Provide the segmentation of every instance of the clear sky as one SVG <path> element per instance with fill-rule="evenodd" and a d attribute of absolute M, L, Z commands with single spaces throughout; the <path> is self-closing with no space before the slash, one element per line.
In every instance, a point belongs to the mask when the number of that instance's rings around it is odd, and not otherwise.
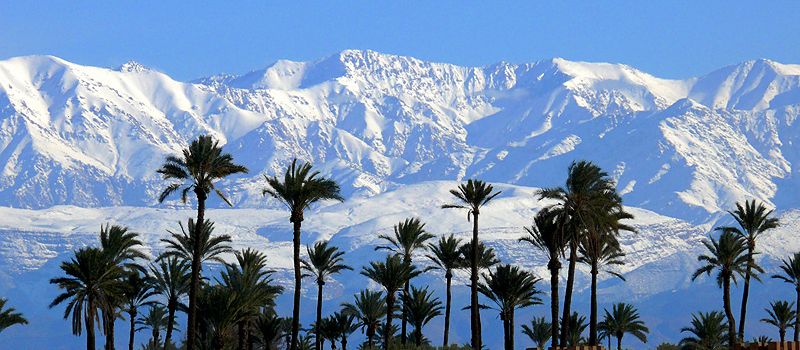
<path fill-rule="evenodd" d="M 166 73 L 181 81 L 220 73 L 240 74 L 263 67 L 279 59 L 304 61 L 317 59 L 347 49 L 363 49 L 467 66 L 481 66 L 501 61 L 524 63 L 555 57 L 579 61 L 623 63 L 662 78 L 682 78 L 701 75 L 726 65 L 764 57 L 782 63 L 800 63 L 800 1 L 536 1 L 369 1 L 347 0 L 307 1 L 236 0 L 228 1 L 30 1 L 4 0 L 0 10 L 0 59 L 37 54 L 53 55 L 79 64 L 109 67 L 133 60 Z"/>

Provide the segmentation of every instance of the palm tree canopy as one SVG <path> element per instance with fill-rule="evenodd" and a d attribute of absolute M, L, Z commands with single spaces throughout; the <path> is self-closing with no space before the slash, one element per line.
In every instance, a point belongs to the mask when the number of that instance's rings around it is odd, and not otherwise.
<path fill-rule="evenodd" d="M 301 260 L 302 269 L 309 273 L 303 276 L 309 276 L 314 277 L 317 284 L 325 285 L 325 279 L 333 274 L 338 274 L 345 270 L 353 270 L 350 266 L 343 264 L 345 253 L 335 246 L 329 246 L 329 241 L 319 241 L 314 243 L 313 248 L 307 246 L 308 260 Z"/>
<path fill-rule="evenodd" d="M 478 287 L 478 291 L 496 304 L 501 314 L 508 316 L 514 309 L 527 307 L 532 305 L 541 304 L 541 300 L 537 295 L 541 293 L 536 287 L 536 283 L 541 280 L 529 272 L 508 264 L 498 265 L 495 271 L 491 271 L 487 274 L 482 274 L 485 282 L 479 282 Z"/>
<path fill-rule="evenodd" d="M 394 226 L 394 235 L 392 236 L 381 234 L 379 238 L 386 240 L 391 244 L 388 246 L 377 246 L 374 250 L 379 250 L 383 249 L 391 251 L 403 257 L 405 261 L 410 261 L 415 250 L 426 250 L 427 248 L 425 244 L 427 240 L 436 237 L 423 229 L 425 225 L 417 218 L 408 218 Z"/>
<path fill-rule="evenodd" d="M 276 315 L 274 311 L 270 310 L 270 312 L 264 312 L 256 319 L 254 327 L 255 332 L 257 335 L 256 342 L 261 345 L 263 349 L 276 349 L 286 331 L 284 325 L 284 320 Z"/>
<path fill-rule="evenodd" d="M 552 325 L 550 322 L 546 321 L 544 317 L 534 317 L 531 321 L 530 325 L 526 324 L 522 324 L 522 333 L 526 335 L 530 338 L 532 342 L 536 343 L 538 348 L 544 348 L 545 343 L 546 343 L 551 339 L 552 335 Z"/>
<path fill-rule="evenodd" d="M 386 302 L 382 292 L 378 291 L 362 290 L 356 295 L 353 303 L 342 303 L 342 313 L 354 316 L 358 320 L 357 325 L 364 329 L 373 326 L 377 327 L 380 321 L 386 314 Z"/>
<path fill-rule="evenodd" d="M 134 322 L 135 324 L 140 326 L 135 330 L 138 331 L 149 329 L 153 330 L 158 333 L 167 327 L 168 317 L 167 309 L 161 305 L 154 304 Z M 174 319 L 173 322 L 177 322 Z"/>
<path fill-rule="evenodd" d="M 337 339 L 342 339 L 348 337 L 359 328 L 359 324 L 356 320 L 355 316 L 351 314 L 343 312 L 336 312 L 330 316 L 330 322 L 336 327 L 334 327 Z"/>
<path fill-rule="evenodd" d="M 493 192 L 493 186 L 480 180 L 472 179 L 468 179 L 468 181 L 459 185 L 457 189 L 450 190 L 450 193 L 457 198 L 461 202 L 458 204 L 447 204 L 442 206 L 442 208 L 455 208 L 468 209 L 467 218 L 469 222 L 471 220 L 471 216 L 480 213 L 480 208 L 502 193 L 502 191 Z"/>
<path fill-rule="evenodd" d="M 149 268 L 155 292 L 165 297 L 169 301 L 178 303 L 181 296 L 188 292 L 190 281 L 190 273 L 189 275 L 190 266 L 187 262 L 174 256 L 169 256 L 159 260 L 157 266 L 151 265 Z"/>
<path fill-rule="evenodd" d="M 452 234 L 448 236 L 443 236 L 435 243 L 429 243 L 428 248 L 431 253 L 425 256 L 435 264 L 427 269 L 437 269 L 445 271 L 445 275 L 451 275 L 454 269 L 459 268 L 461 259 L 461 253 L 459 249 L 462 242 L 462 240 L 457 238 Z"/>
<path fill-rule="evenodd" d="M 487 246 L 482 242 L 478 242 L 478 269 L 487 269 L 501 262 L 496 256 L 493 248 Z M 469 240 L 459 247 L 459 252 L 461 257 L 457 267 L 464 269 L 470 269 L 470 264 L 472 253 L 472 241 Z"/>
<path fill-rule="evenodd" d="M 770 317 L 759 320 L 779 328 L 780 329 L 793 328 L 795 319 L 797 315 L 797 312 L 794 307 L 794 302 L 790 303 L 786 301 L 775 301 L 771 302 L 771 309 L 765 309 Z"/>
<path fill-rule="evenodd" d="M 585 237 L 578 247 L 579 256 L 578 261 L 591 266 L 615 266 L 624 265 L 625 263 L 621 258 L 627 256 L 622 250 L 617 240 L 613 235 L 607 234 L 603 234 L 595 237 Z M 625 281 L 625 278 L 620 273 L 610 270 L 606 270 L 608 273 Z"/>
<path fill-rule="evenodd" d="M 727 337 L 728 324 L 724 313 L 720 311 L 714 311 L 710 312 L 701 312 L 692 315 L 691 326 L 682 328 L 680 332 L 689 332 L 691 335 L 682 339 L 679 343 L 683 349 L 690 350 L 707 350 L 726 349 L 727 345 L 726 341 Z"/>
<path fill-rule="evenodd" d="M 259 307 L 275 306 L 274 299 L 284 290 L 282 286 L 274 285 L 270 275 L 275 271 L 266 269 L 267 258 L 265 254 L 250 248 L 235 252 L 237 264 L 227 264 L 216 281 L 227 289 L 240 300 L 241 315 L 244 317 L 257 316 Z"/>
<path fill-rule="evenodd" d="M 364 266 L 361 274 L 371 279 L 386 289 L 387 293 L 395 293 L 404 286 L 405 282 L 417 276 L 421 273 L 412 265 L 403 262 L 399 256 L 391 254 L 387 256 L 385 261 L 370 262 L 370 266 Z"/>
<path fill-rule="evenodd" d="M 303 222 L 303 212 L 316 202 L 327 199 L 341 201 L 345 200 L 340 194 L 340 186 L 333 180 L 319 177 L 319 171 L 311 172 L 312 166 L 308 163 L 297 165 L 297 159 L 294 159 L 285 174 L 283 180 L 277 177 L 264 176 L 269 186 L 263 190 L 263 195 L 269 195 L 283 203 L 291 212 L 290 222 Z"/>
<path fill-rule="evenodd" d="M 751 248 L 755 246 L 755 240 L 767 230 L 779 227 L 779 222 L 778 218 L 770 217 L 773 211 L 766 208 L 763 203 L 758 203 L 755 199 L 745 202 L 744 208 L 741 203 L 736 203 L 736 210 L 727 212 L 736 220 L 742 230 L 736 227 L 728 226 L 717 227 L 716 230 L 733 232 L 743 237 Z"/>
<path fill-rule="evenodd" d="M 22 314 L 16 311 L 16 309 L 11 307 L 7 308 L 5 306 L 7 302 L 7 298 L 0 298 L 0 332 L 9 327 L 17 324 L 24 325 L 28 325 L 28 320 L 24 318 Z"/>
<path fill-rule="evenodd" d="M 559 224 L 559 218 L 555 212 L 547 208 L 541 210 L 535 215 L 533 225 L 529 227 L 524 227 L 527 234 L 519 239 L 520 242 L 528 242 L 546 254 L 548 261 L 554 261 L 557 263 L 559 259 L 563 257 L 566 243 L 562 225 Z M 552 269 L 550 263 L 548 263 L 548 268 Z"/>
<path fill-rule="evenodd" d="M 427 287 L 421 289 L 411 285 L 411 292 L 407 295 L 403 295 L 403 299 L 407 309 L 406 317 L 409 323 L 419 330 L 436 317 L 441 315 L 444 308 L 438 298 L 433 297 L 433 293 L 429 291 Z"/>
<path fill-rule="evenodd" d="M 167 244 L 166 250 L 162 253 L 159 259 L 174 256 L 190 264 L 194 255 L 195 223 L 193 219 L 188 219 L 188 229 L 179 221 L 180 233 L 168 231 L 171 235 L 172 239 L 161 239 L 161 241 Z M 200 259 L 201 263 L 209 260 L 224 263 L 224 261 L 219 256 L 224 253 L 231 252 L 231 237 L 226 234 L 212 237 L 214 227 L 214 223 L 209 220 L 204 220 L 201 231 L 200 244 Z"/>
<path fill-rule="evenodd" d="M 612 307 L 611 313 L 606 309 L 604 309 L 605 314 L 602 322 L 611 334 L 619 338 L 626 334 L 630 334 L 647 344 L 647 335 L 649 330 L 641 319 L 638 312 L 633 305 L 625 303 L 615 303 Z"/>
<path fill-rule="evenodd" d="M 142 242 L 138 238 L 139 234 L 131 231 L 126 227 L 115 225 L 106 224 L 101 226 L 100 235 L 100 241 L 102 250 L 106 252 L 115 263 L 119 264 L 125 261 L 137 259 L 147 259 L 146 255 L 135 247 L 142 246 Z"/>
<path fill-rule="evenodd" d="M 223 153 L 218 141 L 213 140 L 210 135 L 201 135 L 190 143 L 189 147 L 182 150 L 183 157 L 167 156 L 165 162 L 156 172 L 163 175 L 164 180 L 173 179 L 181 182 L 168 185 L 159 196 L 159 202 L 163 202 L 167 197 L 183 187 L 181 199 L 186 203 L 190 191 L 200 191 L 206 195 L 213 190 L 229 205 L 233 204 L 225 197 L 221 191 L 215 188 L 214 182 L 233 174 L 250 172 L 246 167 L 233 163 L 233 157 L 227 153 Z"/>
<path fill-rule="evenodd" d="M 580 315 L 576 312 L 573 312 L 570 316 L 568 320 L 568 324 L 569 334 L 567 338 L 567 342 L 568 346 L 576 346 L 581 345 L 586 341 L 582 335 L 582 334 L 589 325 L 586 321 L 586 317 Z"/>
<path fill-rule="evenodd" d="M 752 262 L 749 258 L 747 252 L 747 245 L 743 238 L 731 232 L 724 231 L 717 240 L 710 236 L 710 241 L 702 241 L 709 252 L 709 255 L 700 255 L 697 260 L 704 264 L 693 273 L 692 280 L 694 280 L 702 274 L 710 275 L 712 271 L 719 269 L 716 279 L 718 286 L 722 287 L 724 279 L 726 276 L 736 282 L 736 275 L 745 276 L 748 265 L 755 271 L 763 272 L 762 268 Z"/>
<path fill-rule="evenodd" d="M 148 299 L 156 294 L 152 280 L 146 276 L 142 276 L 138 271 L 131 271 L 126 277 L 124 281 L 124 287 L 122 290 L 122 298 L 124 306 L 125 306 L 124 311 L 131 312 L 141 306 L 152 304 L 152 300 L 149 303 Z"/>
<path fill-rule="evenodd" d="M 84 315 L 91 316 L 91 322 L 96 323 L 101 327 L 100 316 L 93 308 L 109 311 L 114 301 L 119 298 L 124 287 L 123 278 L 128 274 L 125 270 L 109 259 L 106 253 L 99 248 L 93 247 L 85 247 L 75 251 L 74 256 L 71 260 L 62 262 L 60 267 L 68 277 L 52 278 L 50 284 L 55 284 L 64 292 L 57 296 L 49 306 L 51 308 L 69 299 L 64 315 L 65 320 L 72 314 L 73 334 L 81 335 L 83 327 L 82 322 Z M 86 305 L 91 299 L 95 305 Z"/>
<path fill-rule="evenodd" d="M 782 259 L 782 264 L 780 267 L 783 273 L 782 275 L 778 274 L 773 275 L 772 278 L 780 279 L 787 283 L 794 285 L 797 290 L 800 290 L 800 252 L 798 252 L 788 258 L 788 262 L 786 259 Z"/>

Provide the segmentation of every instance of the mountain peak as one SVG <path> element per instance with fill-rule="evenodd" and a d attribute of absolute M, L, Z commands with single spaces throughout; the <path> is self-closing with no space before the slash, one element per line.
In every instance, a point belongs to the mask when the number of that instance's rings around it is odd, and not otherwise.
<path fill-rule="evenodd" d="M 145 71 L 150 71 L 151 69 L 135 61 L 131 60 L 113 69 L 114 70 L 119 72 L 128 73 L 132 72 L 135 73 L 139 73 Z"/>

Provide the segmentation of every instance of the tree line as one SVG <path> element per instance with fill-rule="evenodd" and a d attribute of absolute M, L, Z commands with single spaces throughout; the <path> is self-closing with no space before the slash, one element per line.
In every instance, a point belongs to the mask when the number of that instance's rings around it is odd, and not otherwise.
<path fill-rule="evenodd" d="M 501 193 L 485 182 L 471 178 L 450 191 L 454 202 L 441 208 L 463 210 L 472 226 L 472 239 L 464 241 L 452 235 L 435 238 L 418 218 L 408 218 L 394 225 L 393 233 L 378 236 L 384 243 L 374 250 L 387 252 L 385 257 L 364 265 L 359 272 L 381 287 L 380 291 L 363 290 L 331 316 L 322 317 L 323 288 L 330 276 L 353 268 L 345 264 L 344 252 L 324 240 L 305 247 L 307 258 L 301 259 L 301 231 L 305 210 L 322 200 L 344 201 L 336 181 L 324 177 L 309 164 L 293 161 L 282 177 L 265 175 L 264 195 L 285 204 L 292 224 L 294 287 L 292 316 L 280 317 L 274 310 L 275 298 L 285 290 L 273 282 L 265 254 L 249 248 L 233 252 L 229 235 L 214 233 L 214 223 L 205 218 L 205 202 L 212 191 L 231 206 L 230 202 L 213 183 L 230 175 L 249 172 L 246 167 L 236 164 L 209 135 L 201 135 L 177 156 L 169 156 L 158 171 L 168 183 L 158 198 L 160 203 L 176 193 L 185 202 L 194 194 L 198 215 L 163 240 L 167 248 L 152 261 L 148 261 L 138 234 L 116 224 L 101 227 L 99 245 L 77 249 L 71 259 L 60 264 L 65 276 L 50 280 L 62 291 L 49 307 L 66 304 L 64 318 L 72 320 L 72 333 L 79 335 L 86 331 L 87 349 L 95 349 L 95 328 L 104 333 L 106 350 L 114 349 L 114 323 L 125 315 L 130 324 L 129 349 L 133 350 L 136 331 L 149 329 L 151 336 L 143 349 L 322 349 L 327 341 L 346 350 L 348 336 L 360 328 L 368 338 L 359 348 L 405 349 L 431 346 L 422 329 L 437 316 L 444 316 L 443 347 L 449 347 L 452 279 L 456 270 L 469 271 L 470 342 L 463 348 L 483 349 L 480 310 L 494 309 L 502 319 L 505 350 L 515 349 L 515 310 L 542 303 L 538 277 L 521 267 L 501 263 L 492 249 L 481 242 L 479 220 L 484 207 Z M 633 304 L 616 303 L 599 319 L 597 296 L 598 275 L 605 271 L 623 280 L 623 276 L 606 267 L 624 264 L 625 255 L 617 239 L 622 231 L 636 232 L 626 221 L 634 218 L 625 210 L 612 178 L 598 166 L 585 160 L 571 163 L 564 186 L 538 190 L 535 197 L 552 203 L 537 212 L 519 240 L 545 255 L 550 276 L 550 320 L 537 316 L 522 325 L 523 333 L 539 346 L 599 345 L 602 340 L 616 338 L 618 350 L 626 333 L 646 342 L 648 330 Z M 697 257 L 703 264 L 691 278 L 717 271 L 717 281 L 723 292 L 724 311 L 694 314 L 691 326 L 681 330 L 693 334 L 679 343 L 687 349 L 731 348 L 743 338 L 750 282 L 764 272 L 755 260 L 757 238 L 779 223 L 763 205 L 750 200 L 731 213 L 740 227 L 718 227 L 719 236 L 703 242 L 709 253 Z M 782 341 L 787 328 L 794 328 L 797 342 L 800 319 L 795 307 L 800 303 L 800 252 L 783 261 L 782 274 L 773 276 L 796 286 L 798 303 L 775 301 L 763 321 L 777 326 Z M 591 277 L 589 319 L 571 310 L 576 264 L 588 265 Z M 316 318 L 302 335 L 299 312 L 302 280 L 307 277 L 317 284 Z M 428 287 L 416 287 L 411 281 L 425 270 L 442 270 L 447 287 L 444 304 Z M 730 284 L 738 275 L 744 282 L 739 330 L 737 334 L 731 306 Z M 6 299 L 0 299 L 0 329 L 28 322 L 12 309 L 2 311 Z M 176 345 L 176 312 L 186 312 L 185 339 Z M 567 276 L 562 309 L 559 291 L 561 263 L 567 262 Z M 204 262 L 218 262 L 223 267 L 216 276 L 202 275 Z M 433 264 L 424 269 L 415 266 L 414 258 L 422 255 Z M 232 252 L 236 261 L 228 264 L 220 257 Z"/>

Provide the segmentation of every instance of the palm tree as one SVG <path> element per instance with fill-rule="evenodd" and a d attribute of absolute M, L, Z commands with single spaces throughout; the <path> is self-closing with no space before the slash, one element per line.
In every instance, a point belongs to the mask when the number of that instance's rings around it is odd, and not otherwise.
<path fill-rule="evenodd" d="M 218 350 L 222 350 L 232 336 L 232 331 L 241 320 L 243 316 L 243 304 L 241 296 L 222 285 L 212 285 L 202 287 L 198 300 L 198 316 L 199 324 L 203 324 L 199 329 L 205 329 L 207 332 L 199 332 L 201 339 L 207 339 L 213 349 Z"/>
<path fill-rule="evenodd" d="M 304 211 L 316 202 L 327 199 L 341 201 L 345 200 L 340 194 L 340 187 L 334 180 L 318 177 L 319 171 L 311 172 L 312 167 L 309 163 L 298 165 L 295 158 L 282 179 L 264 175 L 269 187 L 263 190 L 263 195 L 269 195 L 283 203 L 290 210 L 290 221 L 293 225 L 293 258 L 295 277 L 295 286 L 293 304 L 292 345 L 290 350 L 296 350 L 298 346 L 300 295 L 301 291 L 300 235 L 301 224 L 304 218 Z"/>
<path fill-rule="evenodd" d="M 155 293 L 162 295 L 166 300 L 166 305 L 168 312 L 168 322 L 164 342 L 165 346 L 170 346 L 174 327 L 175 313 L 179 308 L 187 308 L 180 301 L 181 297 L 188 293 L 190 281 L 190 265 L 174 256 L 170 256 L 159 260 L 157 267 L 150 264 L 150 272 Z"/>
<path fill-rule="evenodd" d="M 764 335 L 760 335 L 760 336 L 755 337 L 749 342 L 754 343 L 759 343 L 763 344 L 774 341 L 769 337 Z"/>
<path fill-rule="evenodd" d="M 768 210 L 762 203 L 758 203 L 754 200 L 744 202 L 744 208 L 741 203 L 736 203 L 737 208 L 733 212 L 727 211 L 736 221 L 740 228 L 729 226 L 717 227 L 716 230 L 732 232 L 744 238 L 748 250 L 747 254 L 750 260 L 755 264 L 754 260 L 756 243 L 757 238 L 763 234 L 767 230 L 779 227 L 779 219 L 770 216 L 774 210 Z M 750 285 L 750 279 L 752 275 L 752 270 L 749 266 L 744 277 L 744 284 L 741 311 L 740 318 L 741 322 L 738 329 L 739 339 L 744 339 L 744 335 L 747 307 Z"/>
<path fill-rule="evenodd" d="M 479 242 L 478 247 L 478 267 L 479 271 L 491 268 L 493 266 L 501 262 L 496 256 L 493 248 L 486 246 L 483 242 Z M 467 241 L 459 247 L 460 258 L 457 266 L 461 269 L 471 269 L 471 263 L 472 245 L 471 241 Z"/>
<path fill-rule="evenodd" d="M 342 303 L 342 313 L 354 316 L 357 320 L 356 325 L 362 328 L 362 332 L 366 333 L 369 349 L 375 345 L 374 339 L 380 323 L 380 319 L 384 317 L 387 313 L 387 303 L 381 291 L 362 290 L 355 298 L 354 303 Z"/>
<path fill-rule="evenodd" d="M 225 261 L 220 258 L 220 254 L 231 252 L 232 248 L 230 247 L 231 237 L 226 234 L 212 237 L 214 229 L 214 223 L 206 219 L 202 225 L 198 225 L 190 218 L 186 229 L 179 221 L 180 233 L 167 231 L 171 235 L 171 239 L 161 239 L 161 242 L 166 243 L 166 249 L 159 257 L 157 261 L 170 257 L 176 257 L 187 263 L 193 262 L 195 258 L 199 260 L 198 271 L 202 272 L 202 263 L 208 261 L 213 261 L 224 264 Z M 196 226 L 203 226 L 198 234 Z M 199 240 L 194 239 L 199 236 Z M 199 251 L 199 255 L 194 253 Z"/>
<path fill-rule="evenodd" d="M 404 305 L 407 305 L 407 312 L 405 316 L 414 328 L 413 335 L 416 347 L 421 346 L 423 337 L 422 328 L 434 318 L 441 315 L 443 308 L 438 298 L 433 297 L 433 293 L 428 291 L 427 287 L 420 289 L 412 286 L 410 293 L 403 295 Z"/>
<path fill-rule="evenodd" d="M 578 259 L 577 253 L 579 242 L 590 231 L 603 226 L 609 221 L 608 214 L 613 212 L 622 210 L 622 200 L 615 190 L 615 182 L 599 167 L 588 161 L 582 160 L 571 163 L 568 169 L 568 174 L 565 187 L 546 188 L 538 191 L 538 199 L 547 199 L 557 201 L 546 208 L 551 211 L 558 217 L 565 240 L 569 243 L 570 250 L 567 282 L 564 301 L 564 307 L 562 319 L 568 319 L 571 314 L 571 305 L 576 264 Z M 562 328 L 559 344 L 564 344 L 569 331 L 569 324 L 564 323 Z M 590 335 L 590 345 L 596 345 L 596 329 Z"/>
<path fill-rule="evenodd" d="M 361 274 L 371 279 L 384 288 L 387 292 L 386 303 L 386 326 L 392 327 L 393 314 L 396 294 L 405 284 L 410 279 L 419 275 L 421 273 L 414 266 L 404 263 L 398 255 L 387 255 L 385 262 L 371 262 L 369 267 L 363 267 Z M 384 342 L 384 350 L 388 349 L 390 332 L 386 332 Z"/>
<path fill-rule="evenodd" d="M 7 298 L 0 298 L 0 332 L 9 327 L 17 324 L 22 325 L 28 325 L 28 320 L 24 318 L 21 313 L 17 312 L 15 308 L 5 308 L 5 304 L 7 303 Z"/>
<path fill-rule="evenodd" d="M 395 336 L 399 331 L 399 327 L 393 324 L 389 325 L 384 323 L 380 325 L 377 331 L 377 338 L 376 347 L 380 349 L 386 349 L 391 346 L 393 348 L 400 345 L 394 341 Z M 385 341 L 389 338 L 389 342 Z"/>
<path fill-rule="evenodd" d="M 136 331 L 147 329 L 151 329 L 152 335 L 152 339 L 154 343 L 160 343 L 160 336 L 161 330 L 165 328 L 168 322 L 167 317 L 167 310 L 161 305 L 155 304 L 150 306 L 147 313 L 140 316 L 134 323 L 141 326 Z"/>
<path fill-rule="evenodd" d="M 355 321 L 356 317 L 348 313 L 343 312 L 337 312 L 330 316 L 331 322 L 335 325 L 336 333 L 336 338 L 339 338 L 341 342 L 342 350 L 347 350 L 347 338 L 354 332 L 359 328 L 359 323 Z"/>
<path fill-rule="evenodd" d="M 522 324 L 522 333 L 528 336 L 536 345 L 538 349 L 543 349 L 548 340 L 550 340 L 553 334 L 552 329 L 552 323 L 546 321 L 544 317 L 536 318 L 535 316 L 531 321 L 530 326 L 526 324 Z"/>
<path fill-rule="evenodd" d="M 349 266 L 343 264 L 344 258 L 342 257 L 344 253 L 334 246 L 329 246 L 329 242 L 325 241 L 319 241 L 314 244 L 313 248 L 307 246 L 308 261 L 302 259 L 302 269 L 308 272 L 307 276 L 313 277 L 318 286 L 316 317 L 316 323 L 319 325 L 322 321 L 322 303 L 323 287 L 325 283 L 325 279 L 334 274 L 338 274 L 345 270 L 354 270 Z M 316 334 L 315 349 L 321 350 L 321 339 L 320 334 Z"/>
<path fill-rule="evenodd" d="M 254 329 L 257 334 L 257 341 L 261 346 L 262 349 L 267 350 L 277 350 L 282 337 L 285 332 L 282 318 L 278 317 L 273 311 L 269 312 L 264 312 L 256 318 Z"/>
<path fill-rule="evenodd" d="M 459 267 L 460 254 L 459 250 L 462 240 L 456 238 L 453 234 L 446 237 L 442 236 L 436 244 L 430 243 L 428 247 L 432 254 L 425 255 L 435 264 L 424 271 L 437 269 L 445 272 L 446 284 L 446 297 L 444 335 L 443 346 L 447 346 L 449 342 L 450 316 L 451 308 L 451 285 L 453 274 L 453 270 Z"/>
<path fill-rule="evenodd" d="M 792 320 L 797 317 L 797 312 L 793 309 L 795 304 L 784 301 L 778 301 L 774 302 L 771 302 L 771 309 L 765 309 L 767 312 L 770 318 L 761 319 L 760 321 L 770 324 L 778 328 L 779 332 L 780 341 L 782 344 L 785 340 L 786 328 L 793 328 Z"/>
<path fill-rule="evenodd" d="M 461 204 L 453 204 L 443 205 L 442 208 L 458 208 L 467 210 L 467 219 L 473 221 L 472 251 L 470 255 L 470 270 L 471 302 L 470 306 L 471 314 L 471 332 L 472 338 L 471 343 L 473 349 L 482 349 L 482 344 L 478 298 L 478 248 L 479 239 L 478 237 L 480 209 L 489 202 L 501 193 L 501 191 L 493 192 L 493 186 L 480 180 L 469 179 L 466 183 L 460 184 L 457 189 L 450 190 L 450 193 L 458 199 Z"/>
<path fill-rule="evenodd" d="M 637 310 L 631 304 L 623 303 L 615 303 L 612 307 L 612 313 L 604 309 L 605 314 L 603 323 L 608 330 L 617 338 L 618 350 L 622 349 L 621 344 L 624 334 L 630 334 L 636 337 L 643 342 L 647 344 L 647 339 L 646 335 L 650 331 L 641 320 Z"/>
<path fill-rule="evenodd" d="M 579 244 L 579 262 L 590 266 L 591 284 L 590 292 L 591 296 L 590 309 L 590 344 L 597 344 L 597 325 L 598 321 L 597 300 L 597 277 L 600 271 L 599 268 L 603 265 L 624 265 L 625 263 L 620 259 L 626 255 L 622 250 L 615 236 L 619 230 L 636 231 L 631 227 L 618 222 L 619 218 L 625 218 L 632 219 L 633 216 L 623 211 L 619 211 L 608 215 L 610 219 L 608 223 L 609 227 L 597 227 L 589 232 Z M 610 270 L 605 271 L 625 281 L 625 278 L 620 274 Z"/>
<path fill-rule="evenodd" d="M 142 246 L 142 242 L 138 238 L 139 234 L 131 231 L 126 227 L 115 225 L 106 224 L 101 226 L 100 235 L 101 248 L 111 261 L 116 264 L 121 265 L 130 271 L 139 270 L 142 268 L 133 262 L 134 258 L 146 259 L 146 256 L 135 247 Z M 120 313 L 119 307 L 125 300 L 117 300 L 111 303 L 109 310 L 102 312 L 106 338 L 105 350 L 113 350 L 115 341 L 115 322 Z"/>
<path fill-rule="evenodd" d="M 85 322 L 87 333 L 87 350 L 95 350 L 95 336 L 94 327 L 96 323 L 102 330 L 101 318 L 97 311 L 108 312 L 112 307 L 112 303 L 118 298 L 123 287 L 122 279 L 126 276 L 126 271 L 109 259 L 107 254 L 97 247 L 85 247 L 75 251 L 73 259 L 62 262 L 60 267 L 68 276 L 50 279 L 50 284 L 57 284 L 59 289 L 65 291 L 57 296 L 49 306 L 51 308 L 69 299 L 64 315 L 65 320 L 72 314 L 72 333 L 80 336 Z"/>
<path fill-rule="evenodd" d="M 378 237 L 389 242 L 390 246 L 377 246 L 374 250 L 388 250 L 401 256 L 406 264 L 412 264 L 412 257 L 415 251 L 428 249 L 424 242 L 436 236 L 424 231 L 425 224 L 421 222 L 418 218 L 408 218 L 394 226 L 394 236 L 382 234 Z M 407 322 L 406 318 L 407 308 L 403 301 L 401 320 L 401 344 L 405 346 L 406 342 Z M 407 281 L 403 290 L 404 295 L 409 294 L 409 289 L 410 281 Z"/>
<path fill-rule="evenodd" d="M 732 312 L 730 298 L 730 284 L 732 279 L 736 283 L 736 275 L 744 277 L 749 266 L 757 271 L 764 272 L 759 266 L 755 265 L 746 253 L 747 249 L 746 242 L 740 237 L 729 231 L 723 231 L 718 241 L 710 237 L 711 242 L 702 241 L 711 255 L 700 255 L 697 259 L 705 264 L 696 270 L 692 277 L 692 281 L 703 274 L 710 275 L 713 270 L 719 270 L 716 278 L 718 286 L 723 289 L 723 301 L 728 323 L 728 346 L 732 349 L 736 342 L 737 337 L 734 317 Z"/>
<path fill-rule="evenodd" d="M 237 325 L 238 329 L 237 338 L 238 350 L 244 350 L 248 342 L 251 319 L 259 315 L 259 309 L 263 307 L 274 306 L 274 299 L 283 291 L 283 287 L 274 285 L 270 276 L 274 271 L 266 269 L 267 255 L 250 248 L 235 252 L 237 264 L 226 264 L 225 269 L 221 272 L 218 283 L 226 287 L 232 293 L 238 297 L 241 303 L 241 319 Z"/>
<path fill-rule="evenodd" d="M 246 167 L 233 163 L 233 157 L 229 154 L 223 153 L 218 141 L 214 141 L 210 135 L 201 135 L 190 143 L 189 147 L 182 150 L 182 157 L 174 156 L 166 156 L 165 163 L 156 172 L 163 175 L 163 180 L 177 180 L 166 187 L 161 193 L 158 199 L 159 203 L 163 202 L 166 198 L 181 189 L 182 202 L 187 203 L 189 192 L 193 192 L 197 200 L 197 213 L 196 222 L 199 224 L 191 235 L 200 236 L 204 227 L 205 202 L 212 190 L 226 203 L 231 206 L 233 205 L 213 183 L 218 180 L 237 173 L 248 173 L 249 171 Z M 187 350 L 193 350 L 195 345 L 197 303 L 197 296 L 200 286 L 200 274 L 201 264 L 200 255 L 194 254 L 191 263 L 191 282 L 189 290 L 189 306 L 187 332 Z M 193 240 L 193 245 L 189 251 L 201 251 L 201 240 Z"/>
<path fill-rule="evenodd" d="M 789 257 L 788 262 L 786 259 L 782 259 L 781 269 L 784 275 L 773 275 L 772 278 L 780 279 L 795 286 L 797 302 L 794 304 L 800 306 L 800 252 L 793 254 L 793 257 Z M 794 326 L 794 342 L 800 341 L 800 310 L 798 310 Z"/>
<path fill-rule="evenodd" d="M 138 308 L 144 306 L 153 304 L 153 302 L 147 300 L 151 297 L 156 294 L 150 279 L 136 271 L 128 274 L 125 280 L 125 284 L 122 293 L 123 311 L 128 312 L 130 324 L 129 339 L 129 344 L 128 349 L 133 350 L 134 346 L 135 328 L 135 321 L 138 315 Z"/>
<path fill-rule="evenodd" d="M 725 342 L 729 336 L 726 330 L 730 328 L 725 320 L 725 315 L 719 311 L 714 311 L 706 313 L 702 312 L 692 315 L 691 327 L 683 327 L 680 332 L 689 332 L 693 335 L 683 338 L 679 343 L 683 349 L 690 350 L 714 350 L 727 349 Z"/>
<path fill-rule="evenodd" d="M 573 312 L 567 320 L 562 320 L 561 324 L 567 325 L 569 332 L 567 339 L 565 343 L 567 347 L 585 345 L 586 339 L 582 335 L 588 326 L 586 322 L 586 318 L 584 316 L 580 316 L 577 312 Z"/>
<path fill-rule="evenodd" d="M 534 218 L 534 223 L 530 228 L 525 227 L 527 234 L 518 240 L 522 242 L 527 242 L 544 252 L 548 260 L 547 268 L 550 272 L 551 298 L 551 321 L 549 329 L 551 330 L 552 348 L 558 348 L 558 332 L 559 328 L 558 323 L 559 299 L 558 295 L 559 275 L 559 271 L 562 265 L 560 259 L 564 257 L 565 243 L 564 234 L 561 229 L 562 227 L 558 224 L 556 215 L 551 210 L 543 209 L 538 212 Z"/>
<path fill-rule="evenodd" d="M 536 283 L 540 280 L 532 274 L 518 267 L 506 264 L 504 265 L 499 265 L 494 272 L 490 271 L 488 274 L 483 274 L 484 283 L 479 283 L 478 288 L 479 292 L 495 303 L 500 312 L 500 316 L 504 326 L 504 341 L 506 350 L 514 350 L 514 331 L 515 325 L 514 317 L 516 309 L 541 304 L 541 300 L 537 296 L 540 292 L 536 287 Z"/>

